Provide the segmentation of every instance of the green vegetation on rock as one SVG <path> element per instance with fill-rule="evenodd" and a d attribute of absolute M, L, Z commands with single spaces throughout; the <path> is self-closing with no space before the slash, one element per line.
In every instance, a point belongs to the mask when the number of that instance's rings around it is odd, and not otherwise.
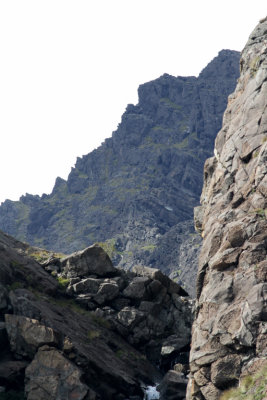
<path fill-rule="evenodd" d="M 267 388 L 267 362 L 264 367 L 259 371 L 253 375 L 247 375 L 242 379 L 238 388 L 233 388 L 226 391 L 223 394 L 220 398 L 220 400 L 262 400 L 266 398 Z"/>

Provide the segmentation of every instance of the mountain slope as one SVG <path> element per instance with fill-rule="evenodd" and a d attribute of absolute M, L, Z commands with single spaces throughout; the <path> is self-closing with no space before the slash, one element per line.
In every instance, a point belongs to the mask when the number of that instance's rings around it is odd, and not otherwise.
<path fill-rule="evenodd" d="M 128 105 L 118 129 L 96 150 L 78 159 L 67 180 L 57 179 L 52 193 L 41 197 L 29 195 L 22 196 L 19 202 L 5 201 L 0 208 L 0 228 L 19 239 L 41 247 L 68 253 L 87 246 L 95 242 L 109 241 L 104 245 L 116 264 L 128 268 L 136 264 L 155 266 L 185 282 L 189 290 L 192 284 L 191 273 L 186 269 L 188 264 L 193 271 L 200 242 L 194 233 L 192 219 L 192 210 L 198 203 L 202 185 L 202 171 L 204 160 L 212 154 L 215 135 L 221 127 L 221 120 L 228 96 L 234 89 L 239 72 L 239 52 L 224 50 L 200 73 L 199 77 L 174 77 L 166 74 L 155 80 L 141 85 L 138 90 L 139 100 L 138 105 Z"/>
<path fill-rule="evenodd" d="M 191 335 L 192 315 L 191 301 L 186 298 L 187 294 L 180 286 L 156 269 L 139 267 L 133 272 L 113 267 L 108 255 L 97 245 L 64 257 L 49 256 L 49 252 L 22 243 L 0 231 L 0 381 L 1 399 L 56 400 L 63 399 L 90 400 L 124 400 L 128 399 L 143 400 L 145 385 L 156 384 L 177 359 L 186 372 L 188 365 L 188 353 Z M 187 379 L 179 377 L 184 386 L 180 398 L 184 398 Z M 42 265 L 35 261 L 48 256 Z"/>
<path fill-rule="evenodd" d="M 206 161 L 204 171 L 205 180 L 201 200 L 202 206 L 196 210 L 196 226 L 201 230 L 204 241 L 199 260 L 199 268 L 197 280 L 197 311 L 192 334 L 191 357 L 191 383 L 188 389 L 187 400 L 208 399 L 218 400 L 223 390 L 239 384 L 240 377 L 248 375 L 247 384 L 257 381 L 249 375 L 263 367 L 267 354 L 267 270 L 267 102 L 267 17 L 259 23 L 252 33 L 241 55 L 241 75 L 235 91 L 229 98 L 228 106 L 224 115 L 223 126 L 216 139 L 215 146 L 215 156 Z M 254 388 L 254 394 L 243 387 L 243 398 L 263 399 L 267 392 Z M 223 398 L 240 398 L 230 396 L 235 392 L 230 392 Z"/>

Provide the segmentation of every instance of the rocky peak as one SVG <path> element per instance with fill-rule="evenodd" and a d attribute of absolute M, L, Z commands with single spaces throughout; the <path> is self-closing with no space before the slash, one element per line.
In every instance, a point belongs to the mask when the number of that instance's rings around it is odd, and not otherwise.
<path fill-rule="evenodd" d="M 238 384 L 240 378 L 258 369 L 266 361 L 267 297 L 266 275 L 267 271 L 267 112 L 267 20 L 263 19 L 250 36 L 241 56 L 241 75 L 234 93 L 230 96 L 223 120 L 223 126 L 217 136 L 215 143 L 215 156 L 206 161 L 204 169 L 204 184 L 201 200 L 202 206 L 196 209 L 195 216 L 197 229 L 201 231 L 204 241 L 199 260 L 199 267 L 197 281 L 197 315 L 193 328 L 191 354 L 190 358 L 192 375 L 187 396 L 187 400 L 218 400 L 223 390 Z"/>
<path fill-rule="evenodd" d="M 159 78 L 139 86 L 139 104 L 128 106 L 116 131 L 96 150 L 78 159 L 66 182 L 58 178 L 52 193 L 41 197 L 27 195 L 22 197 L 19 202 L 5 201 L 0 208 L 0 227 L 6 232 L 33 245 L 67 253 L 87 247 L 95 242 L 101 242 L 109 252 L 114 264 L 128 269 L 136 265 L 140 265 L 159 268 L 187 286 L 193 296 L 194 269 L 196 271 L 196 259 L 200 243 L 194 232 L 192 219 L 194 206 L 198 204 L 202 186 L 202 171 L 204 160 L 212 154 L 215 136 L 221 126 L 221 118 L 226 105 L 228 95 L 234 90 L 239 73 L 239 53 L 225 49 L 202 72 L 199 77 L 176 77 L 165 74 Z"/>

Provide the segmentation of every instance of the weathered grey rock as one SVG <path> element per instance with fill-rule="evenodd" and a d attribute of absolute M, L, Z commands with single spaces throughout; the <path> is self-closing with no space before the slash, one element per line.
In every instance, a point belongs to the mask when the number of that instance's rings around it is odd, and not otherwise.
<path fill-rule="evenodd" d="M 116 297 L 119 293 L 119 288 L 116 282 L 114 282 L 108 281 L 110 282 L 105 282 L 101 284 L 98 291 L 96 296 L 93 297 L 94 301 L 98 303 L 99 304 L 104 304 L 105 302 L 109 302 L 116 298 Z"/>
<path fill-rule="evenodd" d="M 210 368 L 208 367 L 201 367 L 194 375 L 194 379 L 199 388 L 209 383 L 210 381 L 211 376 L 210 372 Z"/>
<path fill-rule="evenodd" d="M 205 399 L 210 400 L 218 400 L 221 395 L 222 392 L 211 383 L 208 383 L 207 385 L 200 388 L 201 392 Z"/>
<path fill-rule="evenodd" d="M 118 313 L 117 317 L 119 322 L 123 325 L 128 328 L 132 328 L 140 322 L 145 319 L 145 315 L 143 312 L 139 311 L 133 307 L 125 307 Z"/>
<path fill-rule="evenodd" d="M 139 300 L 144 298 L 145 296 L 146 288 L 151 281 L 151 279 L 147 277 L 135 277 L 130 283 L 124 290 L 123 293 L 124 296 L 135 300 Z"/>
<path fill-rule="evenodd" d="M 5 317 L 5 324 L 8 335 L 10 345 L 13 352 L 19 356 L 32 357 L 35 353 L 39 347 L 45 344 L 54 345 L 59 345 L 60 335 L 55 332 L 52 328 L 46 326 L 39 323 L 39 321 L 16 315 L 6 314 Z"/>
<path fill-rule="evenodd" d="M 178 294 L 182 296 L 186 296 L 188 295 L 186 291 L 177 283 L 172 280 L 165 275 L 158 269 L 141 266 L 134 266 L 132 270 L 139 275 L 150 278 L 151 279 L 159 281 L 166 288 L 167 288 L 168 293 L 172 294 L 174 293 Z"/>
<path fill-rule="evenodd" d="M 110 275 L 117 275 L 117 270 L 113 266 L 107 254 L 101 247 L 97 245 L 93 245 L 81 251 L 78 251 L 65 258 L 61 262 L 61 268 L 67 277 L 87 277 L 94 274 L 100 277 Z"/>
<path fill-rule="evenodd" d="M 193 327 L 190 360 L 191 376 L 186 400 L 194 400 L 202 398 L 209 400 L 219 400 L 221 391 L 237 384 L 241 376 L 248 371 L 250 365 L 258 365 L 257 360 L 266 357 L 266 294 L 267 222 L 265 211 L 267 207 L 266 188 L 267 169 L 266 164 L 267 138 L 266 132 L 267 116 L 266 108 L 267 86 L 267 63 L 266 59 L 267 19 L 263 19 L 252 33 L 241 55 L 241 75 L 234 93 L 229 97 L 228 106 L 224 114 L 223 125 L 215 141 L 215 156 L 207 161 L 204 168 L 204 183 L 201 199 L 201 227 L 204 240 L 199 260 L 199 268 L 197 282 L 197 292 L 196 317 Z"/>
<path fill-rule="evenodd" d="M 22 315 L 31 319 L 39 320 L 41 315 L 40 311 L 35 305 L 36 296 L 29 290 L 25 289 L 15 289 L 9 293 L 9 299 L 12 307 L 13 313 L 18 315 Z"/>
<path fill-rule="evenodd" d="M 95 294 L 98 292 L 100 285 L 102 282 L 102 280 L 98 279 L 91 278 L 87 278 L 82 280 L 81 280 L 74 284 L 72 286 L 74 293 L 81 293 L 86 292 L 91 294 Z"/>
<path fill-rule="evenodd" d="M 227 386 L 234 386 L 238 381 L 240 375 L 241 367 L 241 356 L 235 354 L 233 355 L 228 355 L 218 360 L 211 365 L 211 380 L 214 385 L 218 388 L 224 389 L 226 385 Z"/>
<path fill-rule="evenodd" d="M 186 391 L 187 381 L 183 374 L 173 370 L 171 370 L 167 372 L 157 389 L 160 393 L 160 399 L 165 400 L 180 400 L 184 399 Z"/>
<path fill-rule="evenodd" d="M 52 400 L 71 399 L 84 400 L 90 389 L 81 381 L 82 371 L 65 357 L 57 350 L 48 346 L 44 346 L 37 352 L 33 360 L 26 370 L 26 384 L 25 389 L 28 400 L 47 400 L 48 398 Z"/>
<path fill-rule="evenodd" d="M 169 355 L 174 352 L 177 352 L 183 348 L 188 344 L 188 340 L 186 338 L 187 335 L 185 333 L 184 337 L 181 335 L 172 335 L 168 337 L 168 338 L 164 340 L 162 345 L 161 354 L 162 356 Z"/>

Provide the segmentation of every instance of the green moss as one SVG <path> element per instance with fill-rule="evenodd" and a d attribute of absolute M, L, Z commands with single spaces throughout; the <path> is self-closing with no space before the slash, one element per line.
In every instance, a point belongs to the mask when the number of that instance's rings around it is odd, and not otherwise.
<path fill-rule="evenodd" d="M 91 317 L 93 321 L 97 324 L 102 327 L 110 329 L 110 325 L 109 321 L 108 321 L 104 318 L 97 315 L 92 312 L 91 313 Z"/>
<path fill-rule="evenodd" d="M 97 242 L 97 243 L 108 255 L 111 259 L 115 256 L 122 253 L 117 250 L 115 243 L 116 243 L 116 239 L 114 238 L 110 239 L 109 239 L 104 242 Z"/>
<path fill-rule="evenodd" d="M 87 334 L 88 338 L 90 341 L 99 337 L 100 336 L 100 332 L 96 330 L 89 330 Z"/>
<path fill-rule="evenodd" d="M 156 245 L 151 244 L 141 247 L 141 250 L 152 252 L 156 247 Z"/>
<path fill-rule="evenodd" d="M 59 284 L 60 288 L 64 289 L 69 285 L 70 279 L 64 278 L 60 276 L 56 278 L 58 279 L 57 280 Z"/>
<path fill-rule="evenodd" d="M 31 247 L 29 247 L 26 252 L 28 256 L 34 259 L 39 263 L 46 261 L 50 256 L 56 257 L 57 258 L 62 258 L 66 256 L 62 253 L 59 253 L 51 252 L 41 248 Z"/>
<path fill-rule="evenodd" d="M 183 149 L 187 147 L 188 147 L 188 137 L 186 137 L 182 142 L 176 143 L 173 144 L 173 147 L 179 149 Z"/>
<path fill-rule="evenodd" d="M 67 308 L 72 310 L 72 311 L 82 315 L 86 315 L 91 316 L 92 313 L 79 305 L 80 304 L 76 303 L 74 299 L 59 298 L 55 298 L 49 297 L 48 300 L 50 303 L 54 304 L 63 308 Z"/>
<path fill-rule="evenodd" d="M 257 215 L 258 215 L 263 218 L 266 218 L 267 220 L 267 209 L 256 209 L 255 211 Z"/>
<path fill-rule="evenodd" d="M 254 57 L 250 63 L 250 73 L 251 77 L 255 76 L 255 75 L 258 70 L 260 63 L 260 57 L 259 55 L 255 57 Z"/>
<path fill-rule="evenodd" d="M 121 349 L 120 349 L 115 352 L 115 353 L 118 358 L 123 358 L 128 357 L 128 353 L 125 351 Z"/>
<path fill-rule="evenodd" d="M 21 266 L 20 265 L 17 261 L 13 260 L 11 260 L 10 263 L 11 267 L 14 268 Z"/>
<path fill-rule="evenodd" d="M 232 388 L 224 392 L 220 398 L 220 400 L 262 400 L 266 397 L 267 377 L 267 362 L 263 367 L 256 373 L 252 375 L 247 375 L 242 379 L 238 388 Z"/>
<path fill-rule="evenodd" d="M 175 103 L 168 98 L 161 98 L 160 101 L 160 103 L 162 103 L 168 107 L 169 108 L 171 108 L 178 111 L 181 111 L 183 107 L 182 106 Z"/>
<path fill-rule="evenodd" d="M 9 290 L 14 290 L 22 288 L 24 288 L 24 286 L 22 282 L 14 281 L 16 282 L 14 282 L 10 285 L 8 287 Z"/>

